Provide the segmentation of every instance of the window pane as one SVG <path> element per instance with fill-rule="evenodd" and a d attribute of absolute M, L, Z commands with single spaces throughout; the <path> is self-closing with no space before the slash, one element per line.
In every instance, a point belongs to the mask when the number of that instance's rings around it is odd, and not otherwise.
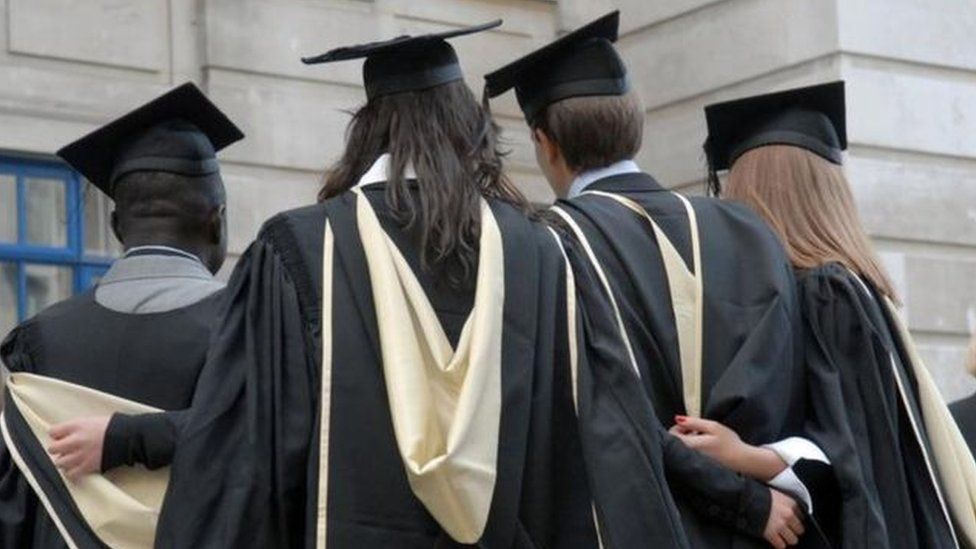
<path fill-rule="evenodd" d="M 88 266 L 84 267 L 80 267 L 81 280 L 80 281 L 82 289 L 86 290 L 98 284 L 101 279 L 108 270 L 108 266 Z"/>
<path fill-rule="evenodd" d="M 70 267 L 65 267 L 46 265 L 29 264 L 25 266 L 26 284 L 26 315 L 30 317 L 47 307 L 59 301 L 70 297 L 72 288 L 72 271 Z"/>
<path fill-rule="evenodd" d="M 15 263 L 0 262 L 0 341 L 15 326 L 18 320 L 17 291 L 17 267 Z"/>
<path fill-rule="evenodd" d="M 0 241 L 5 242 L 16 242 L 17 238 L 17 217 L 16 194 L 16 179 L 13 175 L 0 174 Z"/>
<path fill-rule="evenodd" d="M 56 179 L 25 178 L 26 233 L 27 243 L 44 246 L 63 247 L 67 246 L 67 232 L 66 185 L 62 180 Z"/>
<path fill-rule="evenodd" d="M 113 205 L 108 197 L 97 191 L 91 186 L 86 184 L 84 194 L 85 218 L 84 232 L 85 238 L 85 253 L 91 255 L 113 257 L 121 255 L 121 247 L 111 230 L 110 221 L 110 213 Z"/>

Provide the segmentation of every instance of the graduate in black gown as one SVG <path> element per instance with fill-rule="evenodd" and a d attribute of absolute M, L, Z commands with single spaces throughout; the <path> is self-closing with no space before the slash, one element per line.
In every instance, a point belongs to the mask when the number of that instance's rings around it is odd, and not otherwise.
<path fill-rule="evenodd" d="M 813 498 L 814 509 L 838 509 L 837 547 L 945 548 L 974 546 L 976 529 L 976 465 L 928 372 L 920 359 L 895 305 L 897 295 L 859 220 L 852 194 L 842 168 L 842 150 L 846 147 L 844 83 L 837 82 L 716 104 L 706 108 L 709 132 L 706 148 L 712 172 L 730 169 L 722 194 L 728 199 L 745 202 L 763 215 L 785 245 L 796 272 L 804 319 L 804 353 L 809 392 L 806 433 L 828 456 L 839 491 Z M 732 465 L 736 451 L 725 449 L 718 452 Z"/>
<path fill-rule="evenodd" d="M 976 394 L 974 394 L 952 403 L 950 409 L 971 451 L 976 451 Z M 976 376 L 976 337 L 972 337 L 967 353 L 966 366 L 967 371 L 972 375 Z"/>
<path fill-rule="evenodd" d="M 228 301 L 177 450 L 157 541 L 157 547 L 229 547 L 430 548 L 474 544 L 488 548 L 687 547 L 660 465 L 660 446 L 645 396 L 631 381 L 620 338 L 598 320 L 610 311 L 585 270 L 574 276 L 553 231 L 527 219 L 525 200 L 502 175 L 494 124 L 464 83 L 456 55 L 446 38 L 492 28 L 496 24 L 337 49 L 305 61 L 315 63 L 363 58 L 367 102 L 352 116 L 344 156 L 327 172 L 319 204 L 279 214 L 267 222 L 238 265 L 228 286 Z"/>
<path fill-rule="evenodd" d="M 244 136 L 192 83 L 173 90 L 65 147 L 58 154 L 116 202 L 112 226 L 126 250 L 93 289 L 50 307 L 15 328 L 0 347 L 0 357 L 10 372 L 0 429 L 0 548 L 143 547 L 151 544 L 181 414 L 189 405 L 205 358 L 223 284 L 213 278 L 226 256 L 225 194 L 214 152 Z"/>
<path fill-rule="evenodd" d="M 644 114 L 635 92 L 630 89 L 625 65 L 611 44 L 617 39 L 619 13 L 613 12 L 486 76 L 486 94 L 494 97 L 513 87 L 532 134 L 540 164 L 559 199 L 552 211 L 557 222 L 575 237 L 614 297 L 618 323 L 628 335 L 630 354 L 640 378 L 633 381 L 644 388 L 665 428 L 672 426 L 677 415 L 703 416 L 730 424 L 741 437 L 755 444 L 773 443 L 796 433 L 801 416 L 802 380 L 796 339 L 800 317 L 791 270 L 782 247 L 762 220 L 742 206 L 704 198 L 687 199 L 663 187 L 633 161 L 642 143 Z M 711 460 L 688 453 L 679 439 L 666 434 L 662 439 L 666 473 L 693 547 L 736 547 L 792 544 L 804 531 L 801 508 L 792 497 L 723 468 L 709 467 Z M 771 451 L 761 457 L 769 466 L 764 480 L 795 493 L 803 490 L 783 460 Z M 703 489 L 689 490 L 692 480 Z"/>

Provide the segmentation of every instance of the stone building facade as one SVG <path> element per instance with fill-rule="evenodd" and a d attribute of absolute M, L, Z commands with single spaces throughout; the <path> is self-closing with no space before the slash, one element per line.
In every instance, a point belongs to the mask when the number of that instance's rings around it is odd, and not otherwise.
<path fill-rule="evenodd" d="M 962 370 L 964 349 L 976 312 L 976 39 L 976 4 L 963 0 L 351 0 L 0 0 L 0 216 L 10 216 L 12 200 L 2 187 L 4 162 L 47 162 L 56 148 L 174 85 L 190 79 L 198 83 L 247 132 L 247 139 L 221 153 L 229 195 L 232 254 L 240 255 L 264 219 L 277 211 L 313 201 L 322 169 L 340 152 L 348 111 L 363 102 L 359 62 L 307 67 L 298 58 L 338 46 L 504 18 L 506 25 L 494 31 L 455 41 L 471 86 L 480 94 L 483 73 L 610 9 L 623 10 L 621 48 L 647 109 L 646 140 L 638 162 L 663 182 L 681 190 L 698 192 L 704 175 L 702 106 L 714 100 L 843 78 L 848 82 L 850 149 L 846 163 L 864 219 L 904 297 L 909 324 L 948 398 L 967 395 L 976 385 Z M 493 105 L 511 149 L 509 171 L 534 201 L 552 198 L 535 166 L 529 139 L 511 93 Z M 85 217 L 87 234 L 108 248 L 103 206 Z M 16 296 L 0 288 L 0 323 L 16 309 Z M 0 219 L 0 269 L 13 251 L 4 256 L 3 223 Z"/>

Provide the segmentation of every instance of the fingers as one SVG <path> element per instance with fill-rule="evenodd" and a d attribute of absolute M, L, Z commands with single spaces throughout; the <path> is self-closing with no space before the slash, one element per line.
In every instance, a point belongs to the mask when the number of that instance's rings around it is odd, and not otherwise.
<path fill-rule="evenodd" d="M 77 467 L 83 463 L 83 459 L 80 453 L 74 452 L 76 453 L 69 453 L 55 456 L 53 459 L 54 464 L 63 471 L 67 471 Z"/>
<path fill-rule="evenodd" d="M 772 536 L 767 536 L 766 541 L 770 543 L 771 546 L 777 549 L 786 549 L 787 545 L 780 535 L 776 534 L 770 535 Z"/>
<path fill-rule="evenodd" d="M 780 533 L 780 535 L 786 543 L 786 544 L 791 546 L 798 544 L 799 540 L 798 536 L 792 531 L 788 528 L 784 528 Z"/>
<path fill-rule="evenodd" d="M 76 481 L 86 475 L 98 472 L 96 467 L 87 460 L 83 452 L 78 451 L 65 454 L 53 456 L 53 461 L 56 467 L 61 470 L 65 477 L 72 481 Z"/>
<path fill-rule="evenodd" d="M 805 532 L 805 528 L 802 521 L 799 516 L 795 515 L 787 518 L 787 525 L 792 532 L 798 536 L 802 536 Z"/>
<path fill-rule="evenodd" d="M 75 421 L 67 421 L 53 426 L 49 429 L 48 434 L 52 439 L 57 440 L 65 437 L 76 431 L 77 425 Z"/>
<path fill-rule="evenodd" d="M 49 454 L 65 454 L 79 450 L 83 443 L 78 437 L 69 436 L 51 443 L 48 447 Z"/>
<path fill-rule="evenodd" d="M 681 415 L 675 417 L 676 423 L 685 429 L 685 430 L 703 433 L 714 433 L 715 429 L 715 422 L 706 419 L 688 416 L 679 416 Z"/>
<path fill-rule="evenodd" d="M 70 481 L 75 482 L 79 480 L 88 473 L 87 469 L 83 465 L 79 465 L 64 471 L 65 477 L 69 479 Z"/>
<path fill-rule="evenodd" d="M 673 433 L 678 439 L 688 447 L 692 449 L 699 450 L 706 445 L 708 436 L 702 435 L 688 434 L 678 433 Z"/>

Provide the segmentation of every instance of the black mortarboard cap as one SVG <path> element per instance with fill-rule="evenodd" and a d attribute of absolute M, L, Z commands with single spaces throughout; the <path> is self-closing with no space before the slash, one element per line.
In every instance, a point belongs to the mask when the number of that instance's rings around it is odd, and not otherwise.
<path fill-rule="evenodd" d="M 549 104 L 571 97 L 626 94 L 629 89 L 626 67 L 613 45 L 618 37 L 619 11 L 614 11 L 485 76 L 485 92 L 488 97 L 495 97 L 514 87 L 518 101 L 527 121 L 531 124 L 536 114 Z"/>
<path fill-rule="evenodd" d="M 747 151 L 761 146 L 779 144 L 801 147 L 835 164 L 842 164 L 842 152 L 847 146 L 844 81 L 830 83 L 733 100 L 707 106 L 705 110 L 708 132 L 705 148 L 713 187 L 717 191 L 717 171 L 729 169 L 736 159 Z"/>
<path fill-rule="evenodd" d="M 390 40 L 337 48 L 317 56 L 301 58 L 304 64 L 317 64 L 366 58 L 363 68 L 364 83 L 368 99 L 383 95 L 421 90 L 463 79 L 463 74 L 453 47 L 446 40 L 495 28 L 503 24 L 501 19 L 484 24 L 450 31 L 416 36 L 403 35 Z"/>
<path fill-rule="evenodd" d="M 107 195 L 113 196 L 115 183 L 124 175 L 139 171 L 157 171 L 192 176 L 206 175 L 220 171 L 214 153 L 243 138 L 241 130 L 232 122 L 192 83 L 186 83 L 168 92 L 60 149 L 57 154 Z"/>

